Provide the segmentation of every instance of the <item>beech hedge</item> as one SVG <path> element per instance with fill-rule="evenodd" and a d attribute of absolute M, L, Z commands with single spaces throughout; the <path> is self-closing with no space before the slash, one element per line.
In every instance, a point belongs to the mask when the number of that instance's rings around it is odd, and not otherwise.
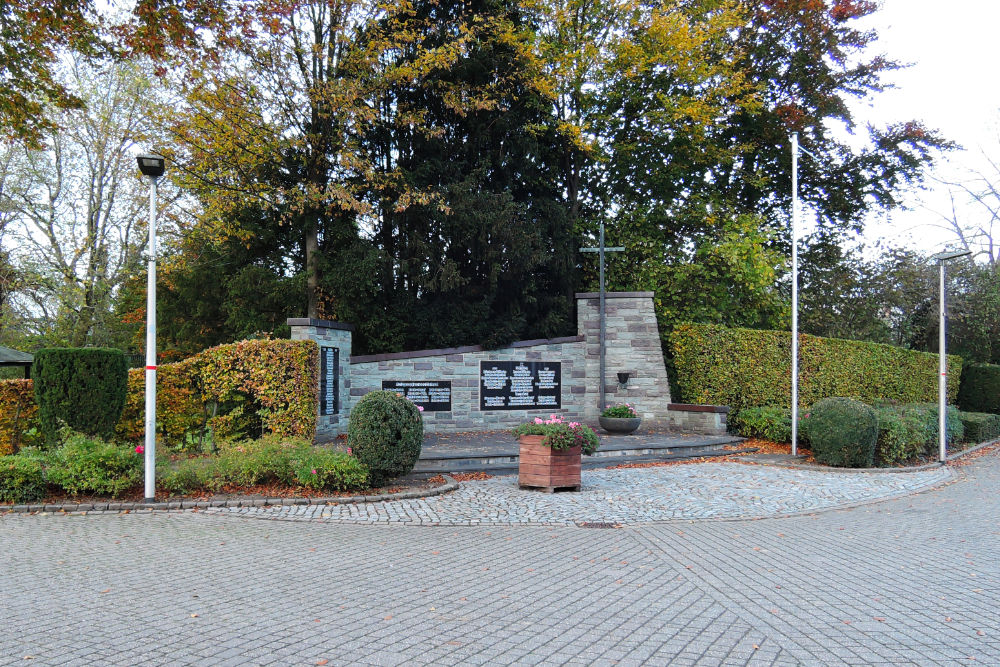
<path fill-rule="evenodd" d="M 312 439 L 315 434 L 318 405 L 319 350 L 314 341 L 266 340 L 250 340 L 211 348 L 189 359 L 159 366 L 157 374 L 157 426 L 159 434 L 169 446 L 182 447 L 205 438 L 209 430 L 217 437 L 241 436 L 254 437 L 268 433 Z M 19 446 L 37 444 L 35 432 L 40 425 L 32 380 L 2 380 L 0 384 L 0 454 L 10 453 Z M 134 369 L 128 372 L 125 404 L 114 430 L 119 439 L 138 441 L 144 435 L 144 369 Z"/>
<path fill-rule="evenodd" d="M 704 324 L 682 324 L 669 337 L 684 402 L 727 405 L 734 409 L 777 405 L 791 408 L 791 337 L 789 332 L 736 329 Z M 887 401 L 910 403 L 936 401 L 938 388 L 938 356 L 881 344 L 819 337 L 801 334 L 799 338 L 799 406 L 810 406 L 827 397 L 848 397 L 868 403 Z M 962 361 L 959 356 L 948 355 L 948 402 L 954 402 L 958 392 Z"/>

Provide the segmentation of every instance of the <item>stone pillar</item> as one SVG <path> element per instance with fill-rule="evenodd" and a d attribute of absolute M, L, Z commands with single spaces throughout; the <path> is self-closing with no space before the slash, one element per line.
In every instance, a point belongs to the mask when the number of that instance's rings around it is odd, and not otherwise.
<path fill-rule="evenodd" d="M 321 395 L 318 408 L 318 416 L 315 440 L 319 442 L 329 441 L 346 432 L 347 423 L 351 405 L 350 396 L 351 379 L 350 374 L 350 365 L 353 325 L 318 319 L 304 318 L 288 318 L 287 323 L 291 329 L 291 340 L 314 340 L 320 348 L 320 376 L 326 364 L 326 378 L 320 377 L 320 391 L 326 385 L 328 389 L 325 396 Z M 329 363 L 336 358 L 335 368 Z"/>
<path fill-rule="evenodd" d="M 636 408 L 644 423 L 665 426 L 669 424 L 670 392 L 653 303 L 654 292 L 605 292 L 606 326 L 606 375 L 604 379 L 607 404 L 630 403 Z M 588 389 L 585 399 L 587 420 L 596 420 L 604 406 L 598 406 L 600 380 L 599 293 L 577 293 L 578 334 L 585 336 Z M 624 386 L 619 385 L 618 372 L 628 373 L 628 379 Z"/>

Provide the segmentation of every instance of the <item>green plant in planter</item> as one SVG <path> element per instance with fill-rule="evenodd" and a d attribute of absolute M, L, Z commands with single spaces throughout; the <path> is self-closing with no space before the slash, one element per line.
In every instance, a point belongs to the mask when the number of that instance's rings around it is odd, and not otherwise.
<path fill-rule="evenodd" d="M 607 418 L 622 418 L 629 419 L 638 418 L 639 416 L 637 412 L 630 403 L 623 404 L 606 407 L 600 416 Z"/>
<path fill-rule="evenodd" d="M 594 431 L 586 425 L 576 422 L 566 422 L 558 415 L 553 414 L 546 420 L 538 418 L 520 425 L 513 430 L 513 434 L 517 437 L 525 435 L 534 435 L 543 436 L 542 444 L 550 447 L 554 450 L 564 450 L 579 445 L 583 454 L 588 455 L 592 454 L 600 447 L 600 440 Z"/>

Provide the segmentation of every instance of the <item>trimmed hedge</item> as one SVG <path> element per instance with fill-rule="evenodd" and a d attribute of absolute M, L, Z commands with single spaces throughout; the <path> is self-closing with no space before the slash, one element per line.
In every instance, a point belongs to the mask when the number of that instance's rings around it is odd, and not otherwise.
<path fill-rule="evenodd" d="M 958 404 L 961 410 L 972 412 L 1000 414 L 1000 365 L 986 364 L 970 364 L 963 368 L 961 379 L 961 385 L 958 397 Z"/>
<path fill-rule="evenodd" d="M 106 438 L 112 435 L 125 403 L 128 366 L 122 350 L 102 348 L 47 348 L 35 353 L 32 368 L 32 377 L 39 419 L 46 441 L 51 445 L 57 441 L 59 430 L 65 425 L 73 430 L 89 435 Z"/>
<path fill-rule="evenodd" d="M 48 472 L 49 481 L 74 495 L 89 494 L 119 496 L 137 487 L 142 479 L 143 471 L 143 457 L 131 447 L 108 442 L 79 433 L 71 433 L 62 445 L 50 458 Z"/>
<path fill-rule="evenodd" d="M 34 399 L 34 389 L 32 380 L 0 380 L 0 455 L 14 454 L 23 446 L 40 445 L 40 424 L 38 418 L 38 409 Z M 35 436 L 29 435 L 32 431 L 38 432 Z"/>
<path fill-rule="evenodd" d="M 184 361 L 159 366 L 157 374 L 157 430 L 166 444 L 181 448 L 200 444 L 212 434 L 218 437 L 253 437 L 268 433 L 312 439 L 315 434 L 318 404 L 319 349 L 314 341 L 250 340 L 214 347 Z M 32 380 L 7 380 L 0 382 L 0 454 L 9 453 L 12 441 L 24 446 L 36 444 L 28 433 L 35 425 L 40 428 Z M 125 403 L 114 431 L 119 438 L 134 441 L 142 440 L 144 433 L 145 369 L 132 369 L 127 375 Z"/>
<path fill-rule="evenodd" d="M 725 328 L 717 325 L 684 324 L 676 327 L 670 337 L 678 379 L 685 402 L 727 405 L 734 409 L 774 405 L 790 407 L 791 381 L 791 337 L 789 332 Z M 936 400 L 938 388 L 938 359 L 936 355 L 880 344 L 800 335 L 799 392 L 800 406 L 809 406 L 827 397 L 844 396 L 870 403 L 887 400 L 910 403 Z M 953 402 L 958 391 L 962 362 L 960 356 L 948 355 L 948 395 Z"/>
<path fill-rule="evenodd" d="M 964 437 L 966 442 L 977 444 L 991 441 L 1000 438 L 1000 415 L 991 413 L 960 412 L 960 418 L 964 428 Z"/>

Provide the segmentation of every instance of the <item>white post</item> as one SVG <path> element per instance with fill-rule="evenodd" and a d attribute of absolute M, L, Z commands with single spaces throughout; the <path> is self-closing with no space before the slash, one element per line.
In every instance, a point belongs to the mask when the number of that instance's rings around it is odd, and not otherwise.
<path fill-rule="evenodd" d="M 939 460 L 943 463 L 947 456 L 947 436 L 946 431 L 947 419 L 946 414 L 947 392 L 946 327 L 945 282 L 945 262 L 942 258 L 939 263 L 940 296 L 939 301 Z"/>
<path fill-rule="evenodd" d="M 149 253 L 147 277 L 147 310 L 145 380 L 145 437 L 144 452 L 145 474 L 145 502 L 155 502 L 155 446 L 156 404 L 156 227 L 156 212 L 157 177 L 150 177 L 149 230 Z"/>
<path fill-rule="evenodd" d="M 793 456 L 797 456 L 798 396 L 798 257 L 797 244 L 799 207 L 798 196 L 798 133 L 794 131 L 791 135 L 792 163 L 792 211 L 791 234 L 792 256 L 792 347 L 791 430 L 791 452 Z"/>

